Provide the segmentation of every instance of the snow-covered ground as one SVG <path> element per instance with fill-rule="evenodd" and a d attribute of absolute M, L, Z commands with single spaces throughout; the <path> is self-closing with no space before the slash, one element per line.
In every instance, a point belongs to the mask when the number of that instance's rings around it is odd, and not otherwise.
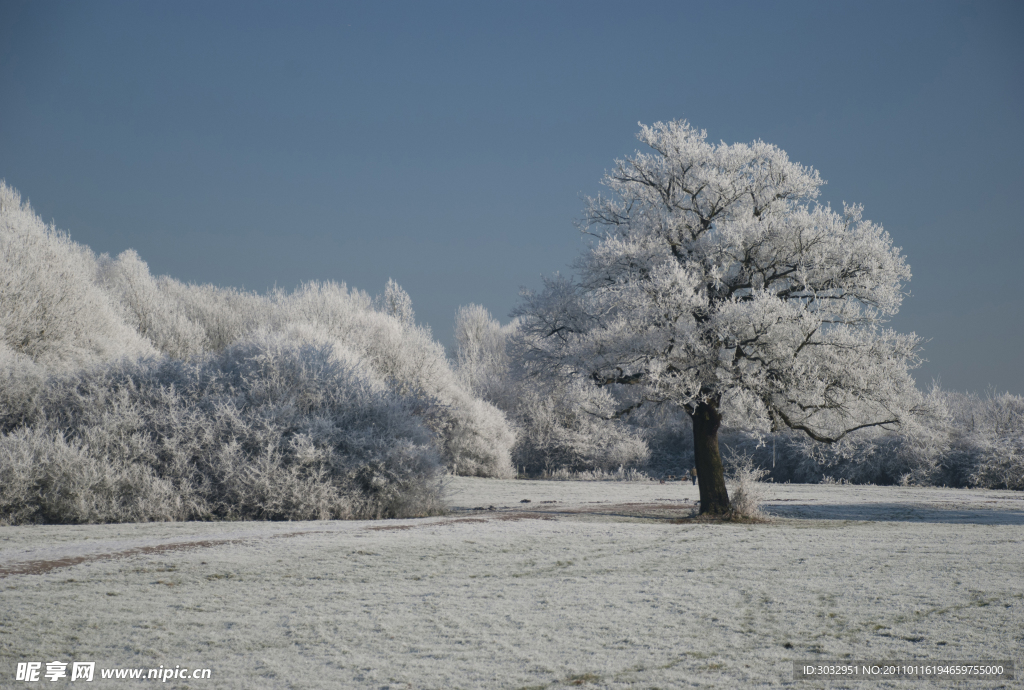
<path fill-rule="evenodd" d="M 771 524 L 678 524 L 670 519 L 689 514 L 699 489 L 678 483 L 508 481 L 458 478 L 449 481 L 450 516 L 420 520 L 280 523 L 168 523 L 71 527 L 0 527 L 0 687 L 33 687 L 14 680 L 18 662 L 83 661 L 97 662 L 97 679 L 86 688 L 133 685 L 132 681 L 99 681 L 101 668 L 210 668 L 211 680 L 167 681 L 167 688 L 553 688 L 576 685 L 622 688 L 866 687 L 929 687 L 954 683 L 793 681 L 793 660 L 1013 660 L 1020 671 L 1024 655 L 1024 495 L 1015 492 L 883 487 L 780 485 L 773 487 Z M 969 681 L 969 687 L 1024 687 L 1016 681 Z"/>

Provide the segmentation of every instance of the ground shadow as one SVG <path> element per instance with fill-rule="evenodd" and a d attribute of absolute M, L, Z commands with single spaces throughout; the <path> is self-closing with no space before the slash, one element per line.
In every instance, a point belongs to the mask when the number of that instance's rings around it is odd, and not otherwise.
<path fill-rule="evenodd" d="M 963 509 L 945 509 L 922 505 L 894 503 L 834 504 L 774 504 L 769 501 L 765 508 L 771 515 L 783 518 L 831 520 L 913 522 L 958 524 L 1001 525 L 1024 525 L 1024 511 L 1010 510 Z"/>

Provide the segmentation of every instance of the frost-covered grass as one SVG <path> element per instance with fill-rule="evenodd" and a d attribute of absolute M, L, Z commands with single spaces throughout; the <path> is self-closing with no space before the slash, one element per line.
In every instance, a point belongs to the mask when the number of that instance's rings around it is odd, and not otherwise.
<path fill-rule="evenodd" d="M 98 667 L 211 667 L 214 679 L 176 685 L 197 688 L 554 688 L 573 685 L 622 688 L 857 687 L 857 683 L 791 681 L 793 659 L 1014 660 L 1019 670 L 1024 662 L 1024 496 L 1013 492 L 892 487 L 776 485 L 765 509 L 776 517 L 768 524 L 676 524 L 667 519 L 684 514 L 698 497 L 698 487 L 680 483 L 507 481 L 458 477 L 448 482 L 449 516 L 387 521 L 171 523 L 0 527 L 0 686 L 12 685 L 18 661 L 96 661 Z M 1020 682 L 973 682 L 970 687 L 1020 687 Z M 894 687 L 900 683 L 870 682 L 859 687 Z"/>

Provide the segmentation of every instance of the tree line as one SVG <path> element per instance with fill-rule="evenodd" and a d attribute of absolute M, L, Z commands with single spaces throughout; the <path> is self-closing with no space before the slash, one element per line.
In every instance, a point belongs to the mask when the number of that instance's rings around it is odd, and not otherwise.
<path fill-rule="evenodd" d="M 695 466 L 700 476 L 701 512 L 724 513 L 731 508 L 725 478 L 738 464 L 757 465 L 774 481 L 852 481 L 1024 489 L 1024 398 L 918 390 L 910 373 L 920 360 L 921 338 L 885 327 L 900 306 L 911 269 L 889 235 L 853 204 L 839 212 L 817 202 L 821 176 L 768 143 L 715 144 L 685 121 L 643 126 L 638 137 L 647 150 L 616 162 L 604 179 L 609 195 L 588 199 L 579 228 L 592 239 L 567 276 L 553 276 L 538 293 L 525 293 L 506 326 L 475 304 L 456 313 L 456 350 L 448 354 L 416 320 L 410 298 L 393 280 L 378 298 L 340 284 L 311 282 L 293 290 L 260 294 L 154 277 L 136 252 L 98 256 L 39 218 L 15 190 L 0 183 L 0 520 L 16 523 L 238 518 L 295 519 L 424 515 L 442 510 L 441 478 L 445 472 L 499 478 L 632 472 L 634 476 L 680 475 Z"/>

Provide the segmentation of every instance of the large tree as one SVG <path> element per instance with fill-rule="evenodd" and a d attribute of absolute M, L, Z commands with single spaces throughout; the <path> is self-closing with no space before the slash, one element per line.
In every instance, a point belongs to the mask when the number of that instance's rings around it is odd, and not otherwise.
<path fill-rule="evenodd" d="M 761 141 L 728 145 L 706 142 L 706 132 L 677 121 L 643 126 L 637 137 L 652 150 L 618 161 L 602 180 L 612 195 L 588 198 L 581 229 L 596 238 L 575 264 L 576 277 L 549 279 L 542 293 L 526 295 L 518 310 L 534 364 L 561 375 L 578 376 L 619 391 L 623 414 L 641 404 L 678 405 L 692 420 L 695 461 L 700 479 L 701 512 L 716 514 L 730 510 L 717 436 L 725 408 L 746 410 L 737 423 L 758 424 L 763 428 L 800 430 L 819 442 L 834 442 L 854 430 L 870 427 L 897 428 L 920 399 L 909 372 L 919 361 L 920 338 L 881 327 L 899 309 L 911 270 L 883 227 L 861 218 L 861 206 L 844 206 L 842 214 L 815 202 L 823 182 L 816 170 L 790 161 L 785 151 Z"/>

